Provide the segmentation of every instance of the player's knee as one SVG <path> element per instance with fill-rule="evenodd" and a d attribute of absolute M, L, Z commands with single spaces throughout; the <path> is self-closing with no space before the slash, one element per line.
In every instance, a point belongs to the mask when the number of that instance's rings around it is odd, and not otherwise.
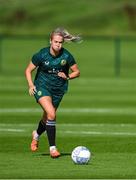
<path fill-rule="evenodd" d="M 51 112 L 47 114 L 47 119 L 54 120 L 56 117 L 56 113 L 55 112 Z"/>

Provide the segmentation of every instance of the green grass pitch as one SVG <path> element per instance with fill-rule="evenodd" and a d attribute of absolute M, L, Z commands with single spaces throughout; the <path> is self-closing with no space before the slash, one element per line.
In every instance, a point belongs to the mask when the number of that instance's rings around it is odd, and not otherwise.
<path fill-rule="evenodd" d="M 79 64 L 81 71 L 81 78 L 70 81 L 69 91 L 65 96 L 59 108 L 57 115 L 57 145 L 62 154 L 61 158 L 55 159 L 51 159 L 49 155 L 47 139 L 45 134 L 42 135 L 40 140 L 39 149 L 35 154 L 30 151 L 31 133 L 36 127 L 41 115 L 41 109 L 35 101 L 33 97 L 29 97 L 27 90 L 27 85 L 24 76 L 24 69 L 28 61 L 31 52 L 27 51 L 28 46 L 23 52 L 16 50 L 16 55 L 11 51 L 15 52 L 13 43 L 10 51 L 10 42 L 4 42 L 4 49 L 8 48 L 8 54 L 4 54 L 4 60 L 2 63 L 4 71 L 1 72 L 0 81 L 0 168 L 0 178 L 3 179 L 98 179 L 102 178 L 107 179 L 131 179 L 136 178 L 136 139 L 136 81 L 133 75 L 136 74 L 132 67 L 136 56 L 135 51 L 128 62 L 129 66 L 126 65 L 133 47 L 123 55 L 123 65 L 121 77 L 116 78 L 114 75 L 114 61 L 112 47 L 106 54 L 101 50 L 99 55 L 97 52 L 97 46 L 91 44 L 80 45 L 82 52 L 79 52 L 75 45 L 72 45 L 76 57 L 79 57 Z M 88 165 L 75 165 L 71 159 L 71 152 L 77 145 L 82 145 L 87 147 L 91 150 L 92 154 L 91 160 Z M 105 44 L 104 50 L 109 47 L 109 43 Z M 18 42 L 17 48 L 22 44 Z M 123 49 L 127 49 L 124 43 Z M 83 58 L 83 52 L 85 55 L 85 61 Z M 19 64 L 19 56 L 22 60 Z M 32 48 L 35 51 L 37 47 Z M 93 49 L 91 54 L 91 48 Z M 96 57 L 97 53 L 99 57 Z"/>

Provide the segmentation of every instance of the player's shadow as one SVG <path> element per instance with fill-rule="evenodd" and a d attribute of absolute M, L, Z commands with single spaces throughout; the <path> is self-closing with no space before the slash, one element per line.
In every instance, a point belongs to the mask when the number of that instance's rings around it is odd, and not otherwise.
<path fill-rule="evenodd" d="M 63 153 L 62 151 L 60 158 L 62 156 L 70 156 L 71 154 L 72 153 L 66 152 Z M 50 154 L 48 153 L 43 153 L 38 155 L 42 156 L 50 156 Z"/>

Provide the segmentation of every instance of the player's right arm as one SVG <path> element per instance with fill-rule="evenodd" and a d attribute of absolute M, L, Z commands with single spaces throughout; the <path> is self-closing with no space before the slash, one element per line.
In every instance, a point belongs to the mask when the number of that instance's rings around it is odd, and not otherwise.
<path fill-rule="evenodd" d="M 32 77 L 32 73 L 36 68 L 36 66 L 31 62 L 30 62 L 25 71 L 25 75 L 28 83 L 29 89 L 29 93 L 30 95 L 34 95 L 36 91 L 36 88 L 33 82 Z"/>

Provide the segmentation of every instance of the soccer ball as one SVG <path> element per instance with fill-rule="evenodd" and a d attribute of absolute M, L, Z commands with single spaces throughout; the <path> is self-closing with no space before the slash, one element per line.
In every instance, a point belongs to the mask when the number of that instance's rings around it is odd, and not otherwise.
<path fill-rule="evenodd" d="M 91 157 L 91 153 L 88 148 L 87 148 L 83 146 L 77 146 L 77 147 L 73 149 L 71 156 L 72 159 L 75 164 L 87 164 L 89 161 Z"/>

